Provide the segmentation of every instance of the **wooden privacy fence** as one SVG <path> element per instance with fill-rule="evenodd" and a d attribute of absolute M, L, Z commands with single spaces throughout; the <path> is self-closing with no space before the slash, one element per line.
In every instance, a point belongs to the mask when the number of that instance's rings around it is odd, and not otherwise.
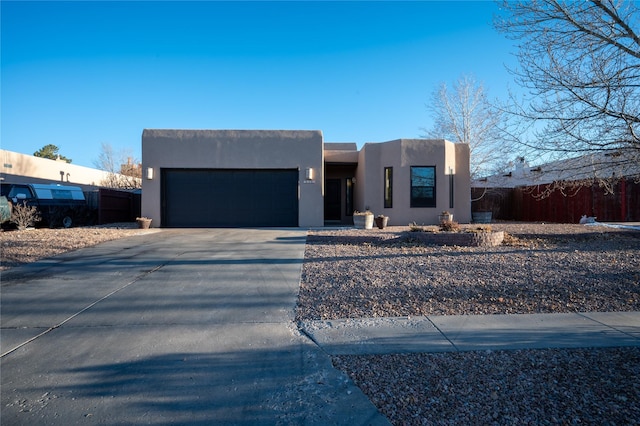
<path fill-rule="evenodd" d="M 493 211 L 493 219 L 539 222 L 578 223 L 583 215 L 594 217 L 599 221 L 640 221 L 640 184 L 629 179 L 619 181 L 612 194 L 606 194 L 604 189 L 596 185 L 581 188 L 568 196 L 556 191 L 546 198 L 540 198 L 540 194 L 544 193 L 549 185 L 541 185 L 513 188 L 499 188 L 487 190 L 485 194 L 479 200 L 472 202 L 472 211 Z M 472 188 L 472 199 L 479 198 L 485 190 L 479 188 Z"/>
<path fill-rule="evenodd" d="M 97 211 L 97 218 L 98 224 L 104 224 L 120 222 L 133 222 L 136 218 L 140 216 L 141 208 L 141 194 L 134 192 L 103 188 L 101 188 L 96 191 L 85 192 L 85 196 L 89 207 Z"/>

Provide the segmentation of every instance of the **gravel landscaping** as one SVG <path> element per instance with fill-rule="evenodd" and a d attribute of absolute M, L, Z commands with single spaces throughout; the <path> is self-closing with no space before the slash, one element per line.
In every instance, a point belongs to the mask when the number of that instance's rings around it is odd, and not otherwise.
<path fill-rule="evenodd" d="M 366 230 L 345 229 L 309 231 L 295 320 L 433 315 L 473 315 L 602 311 L 640 311 L 640 231 L 579 225 L 531 224 L 492 224 L 493 230 L 505 232 L 504 244 L 494 247 L 462 247 L 451 245 L 430 245 L 412 236 L 407 227 Z M 640 425 L 640 347 L 622 348 L 526 350 L 332 357 L 334 365 L 349 375 L 393 425 L 476 425 L 547 424 Z M 115 224 L 110 226 L 1 232 L 1 270 L 46 257 L 113 239 L 156 231 L 135 229 L 135 224 Z"/>
<path fill-rule="evenodd" d="M 24 264 L 34 262 L 40 259 L 98 244 L 107 241 L 155 231 L 151 230 L 137 229 L 137 224 L 133 222 L 128 222 L 96 226 L 52 229 L 46 228 L 32 228 L 24 230 L 12 230 L 0 232 L 1 251 L 0 258 L 0 271 Z"/>
<path fill-rule="evenodd" d="M 640 232 L 596 226 L 541 224 L 492 224 L 493 230 L 506 232 L 504 244 L 497 247 L 467 247 L 428 245 L 406 232 L 407 227 L 394 227 L 383 230 L 325 230 L 310 232 L 307 244 L 297 314 L 297 320 L 432 315 L 469 315 L 603 311 L 640 311 Z M 640 348 L 563 349 L 351 356 L 333 356 L 334 365 L 349 375 L 393 425 L 479 425 L 546 424 L 639 425 L 640 418 Z"/>
<path fill-rule="evenodd" d="M 347 356 L 333 357 L 334 365 L 347 373 L 387 418 L 396 425 L 640 425 L 640 348 L 636 348 L 523 350 L 511 351 L 363 356 Z"/>
<path fill-rule="evenodd" d="M 394 227 L 383 230 L 325 230 L 310 232 L 307 241 L 297 315 L 298 320 L 399 316 L 534 313 L 632 311 L 640 311 L 640 231 L 582 225 L 494 224 L 493 230 L 507 233 L 502 245 L 495 247 L 469 247 L 429 245 L 413 238 L 407 227 Z"/>

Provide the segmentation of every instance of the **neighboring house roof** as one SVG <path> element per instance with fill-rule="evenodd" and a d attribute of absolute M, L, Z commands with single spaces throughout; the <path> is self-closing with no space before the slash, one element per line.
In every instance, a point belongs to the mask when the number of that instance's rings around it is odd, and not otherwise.
<path fill-rule="evenodd" d="M 84 187 L 94 187 L 103 186 L 103 183 L 110 178 L 110 174 L 105 171 L 55 160 L 4 150 L 0 150 L 0 159 L 2 167 L 0 170 L 0 180 L 4 183 L 60 183 L 80 185 Z"/>
<path fill-rule="evenodd" d="M 640 176 L 640 164 L 630 156 L 626 158 L 620 153 L 611 154 L 595 153 L 582 156 L 551 162 L 533 167 L 529 166 L 522 156 L 516 162 L 514 169 L 506 173 L 497 174 L 473 180 L 471 184 L 471 188 L 512 188 L 522 186 L 539 185 L 562 181 L 576 181 L 595 178 L 627 177 Z"/>

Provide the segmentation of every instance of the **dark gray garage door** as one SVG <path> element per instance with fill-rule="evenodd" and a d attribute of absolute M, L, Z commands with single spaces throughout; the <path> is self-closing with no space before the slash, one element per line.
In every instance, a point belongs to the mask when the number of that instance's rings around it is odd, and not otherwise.
<path fill-rule="evenodd" d="M 298 170 L 292 169 L 281 170 L 209 169 L 162 169 L 162 203 L 163 209 L 162 226 L 171 227 L 251 227 L 274 226 L 298 226 Z"/>

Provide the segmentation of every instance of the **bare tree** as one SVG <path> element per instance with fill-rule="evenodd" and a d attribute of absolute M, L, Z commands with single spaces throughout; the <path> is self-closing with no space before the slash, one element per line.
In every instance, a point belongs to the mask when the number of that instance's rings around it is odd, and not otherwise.
<path fill-rule="evenodd" d="M 518 84 L 527 90 L 522 102 L 512 102 L 508 109 L 511 114 L 521 119 L 520 124 L 529 129 L 534 129 L 527 140 L 518 132 L 511 133 L 515 140 L 532 149 L 556 166 L 566 181 L 587 185 L 597 183 L 612 188 L 612 182 L 623 176 L 640 176 L 640 34 L 640 15 L 636 2 L 624 0 L 591 0 L 585 1 L 537 0 L 509 1 L 502 2 L 503 14 L 496 19 L 496 27 L 516 42 L 519 68 L 511 70 Z M 559 161 L 571 158 L 572 162 Z M 531 161 L 531 153 L 526 156 Z"/>
<path fill-rule="evenodd" d="M 426 106 L 432 114 L 434 123 L 432 127 L 424 130 L 424 137 L 433 138 L 443 138 L 456 142 L 469 144 L 470 150 L 470 170 L 472 179 L 494 172 L 506 162 L 511 154 L 508 146 L 503 143 L 500 126 L 503 118 L 503 113 L 489 102 L 483 85 L 477 82 L 472 75 L 462 75 L 450 89 L 444 81 L 431 95 L 431 102 Z"/>
<path fill-rule="evenodd" d="M 101 151 L 98 157 L 93 163 L 96 167 L 107 172 L 107 176 L 101 183 L 104 187 L 123 189 L 136 189 L 141 188 L 141 164 L 137 161 L 125 151 L 117 154 L 109 143 L 101 143 Z"/>

